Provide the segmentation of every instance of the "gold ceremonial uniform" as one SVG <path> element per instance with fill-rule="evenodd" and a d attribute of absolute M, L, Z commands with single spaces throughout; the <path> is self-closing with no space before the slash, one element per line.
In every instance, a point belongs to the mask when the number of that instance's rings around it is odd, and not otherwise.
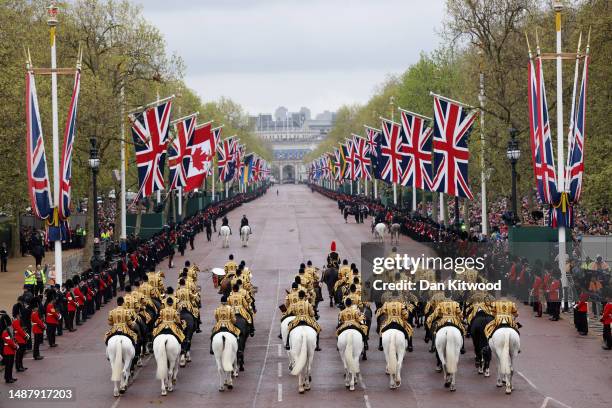
<path fill-rule="evenodd" d="M 413 330 L 408 321 L 411 308 L 400 301 L 392 300 L 384 303 L 382 307 L 376 310 L 376 316 L 378 317 L 384 314 L 385 319 L 378 332 L 382 333 L 387 327 L 393 323 L 400 325 L 406 332 L 410 338 L 413 334 Z"/>
<path fill-rule="evenodd" d="M 163 276 L 163 272 L 159 271 L 160 272 L 148 272 L 147 275 L 148 279 L 148 283 L 152 285 L 154 287 L 160 292 L 158 293 L 162 293 L 166 290 L 164 289 Z"/>
<path fill-rule="evenodd" d="M 338 279 L 335 284 L 334 287 L 334 291 L 335 291 L 342 285 L 343 285 L 348 282 L 348 277 L 350 277 L 352 273 L 350 266 L 346 265 L 342 265 L 339 270 L 338 273 Z"/>
<path fill-rule="evenodd" d="M 129 337 L 136 343 L 137 341 L 137 333 L 130 327 L 137 317 L 134 311 L 122 305 L 117 307 L 109 312 L 108 323 L 111 327 L 111 329 L 105 333 L 105 341 L 115 334 L 120 333 Z"/>
<path fill-rule="evenodd" d="M 358 307 L 358 308 L 362 308 L 365 304 L 362 302 L 360 294 L 359 294 L 355 292 L 350 292 L 348 295 L 344 296 L 343 300 L 343 304 L 345 302 L 347 298 L 351 299 L 352 305 L 354 305 Z"/>
<path fill-rule="evenodd" d="M 186 308 L 195 318 L 199 318 L 199 310 L 197 304 L 197 299 L 195 295 L 185 286 L 178 288 L 176 292 L 176 296 L 180 303 L 184 304 Z"/>
<path fill-rule="evenodd" d="M 319 333 L 321 329 L 319 325 L 314 318 L 314 310 L 311 304 L 306 300 L 298 300 L 297 302 L 292 304 L 288 309 L 287 314 L 291 314 L 295 316 L 295 319 L 290 322 L 288 326 L 288 331 L 290 331 L 294 328 L 300 323 L 304 323 L 316 330 L 317 333 Z"/>
<path fill-rule="evenodd" d="M 179 313 L 176 309 L 168 307 L 160 309 L 158 320 L 157 318 L 156 326 L 153 331 L 153 338 L 159 334 L 165 329 L 170 329 L 175 336 L 176 336 L 180 343 L 182 343 L 184 339 L 184 335 L 182 330 L 183 322 L 181 321 Z"/>
<path fill-rule="evenodd" d="M 196 265 L 193 265 L 188 269 L 187 274 L 188 278 L 192 279 L 195 282 L 197 282 L 197 280 L 199 269 Z"/>
<path fill-rule="evenodd" d="M 238 269 L 238 265 L 235 261 L 231 260 L 225 264 L 224 268 L 225 274 L 224 279 L 227 278 L 231 278 L 231 276 L 235 274 L 236 270 Z"/>
<path fill-rule="evenodd" d="M 491 307 L 493 315 L 495 319 L 487 324 L 485 328 L 485 336 L 490 337 L 497 328 L 502 325 L 507 325 L 517 330 L 518 330 L 518 326 L 515 321 L 515 317 L 518 317 L 518 311 L 514 302 L 510 301 L 503 301 L 499 300 L 492 303 Z"/>
<path fill-rule="evenodd" d="M 157 288 L 152 285 L 147 281 L 146 282 L 142 282 L 140 285 L 139 290 L 145 297 L 152 298 L 160 299 L 161 296 Z"/>
<path fill-rule="evenodd" d="M 233 334 L 238 338 L 240 334 L 240 329 L 235 326 L 236 320 L 235 315 L 231 306 L 222 304 L 215 309 L 214 314 L 215 319 L 216 323 L 212 331 L 213 335 L 222 330 L 225 329 Z"/>
<path fill-rule="evenodd" d="M 352 327 L 356 329 L 362 333 L 365 338 L 368 334 L 368 328 L 365 322 L 365 316 L 355 305 L 351 305 L 340 312 L 338 318 L 338 327 L 336 333 L 337 336 L 344 330 L 350 327 Z"/>
<path fill-rule="evenodd" d="M 428 326 L 434 330 L 434 333 L 439 328 L 447 324 L 455 325 L 465 336 L 465 329 L 462 322 L 463 318 L 462 312 L 458 302 L 450 300 L 445 300 L 438 303 L 438 304 L 431 315 L 427 319 Z M 433 325 L 435 322 L 435 328 Z"/>
<path fill-rule="evenodd" d="M 244 318 L 249 324 L 252 324 L 252 317 L 248 311 L 249 305 L 247 301 L 242 294 L 236 292 L 232 292 L 227 298 L 227 304 L 231 306 L 233 310 L 234 314 L 238 314 Z"/>
<path fill-rule="evenodd" d="M 317 269 L 314 267 L 310 266 L 305 268 L 305 274 L 314 282 L 318 282 L 320 279 L 317 273 Z"/>
<path fill-rule="evenodd" d="M 471 324 L 471 322 L 475 316 L 479 311 L 483 311 L 485 313 L 491 315 L 493 315 L 491 307 L 492 306 L 488 303 L 483 301 L 481 302 L 476 302 L 470 305 L 467 310 L 467 316 L 466 320 L 468 324 Z"/>

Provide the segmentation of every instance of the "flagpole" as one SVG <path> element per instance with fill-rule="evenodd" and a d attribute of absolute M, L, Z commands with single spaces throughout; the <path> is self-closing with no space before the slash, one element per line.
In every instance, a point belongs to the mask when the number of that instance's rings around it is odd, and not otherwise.
<path fill-rule="evenodd" d="M 121 193 L 120 203 L 121 211 L 121 228 L 120 239 L 124 242 L 127 238 L 126 213 L 126 156 L 125 123 L 125 103 L 124 84 L 123 80 L 120 90 L 121 108 L 120 106 L 121 114 L 121 129 L 120 127 L 121 143 L 120 145 L 121 149 L 120 155 L 121 163 L 120 175 Z"/>
<path fill-rule="evenodd" d="M 375 200 L 378 199 L 378 193 L 377 184 L 377 180 L 378 179 L 374 178 L 374 198 Z"/>
<path fill-rule="evenodd" d="M 48 18 L 47 23 L 50 27 L 51 66 L 51 85 L 52 107 L 52 143 L 53 165 L 53 199 L 55 207 L 54 212 L 56 215 L 59 207 L 60 195 L 60 174 L 59 151 L 58 108 L 57 79 L 56 44 L 56 28 L 58 21 L 56 17 L 57 9 L 55 1 L 51 1 L 48 10 Z M 63 284 L 62 253 L 61 239 L 54 241 L 54 255 L 56 279 L 56 283 Z M 94 200 L 98 199 L 94 196 Z"/>
<path fill-rule="evenodd" d="M 215 170 L 214 159 L 213 157 L 211 161 L 212 171 L 212 202 L 215 202 Z"/>
<path fill-rule="evenodd" d="M 484 85 L 484 74 L 482 70 L 482 56 L 481 58 L 481 64 L 479 76 L 480 83 L 479 85 L 480 91 L 479 89 L 480 115 L 480 130 L 481 152 L 480 164 L 481 166 L 481 231 L 484 237 L 488 236 L 488 218 L 486 185 L 485 162 L 485 141 L 484 126 L 485 122 L 484 115 L 484 108 L 486 100 Z M 482 54 L 482 50 L 478 51 Z"/>
<path fill-rule="evenodd" d="M 415 178 L 413 174 L 412 198 L 412 211 L 416 213 L 417 207 L 416 186 L 416 176 Z"/>
<path fill-rule="evenodd" d="M 561 54 L 562 50 L 561 37 L 561 12 L 565 6 L 559 1 L 555 1 L 553 7 L 555 11 L 556 29 L 556 50 L 557 56 L 556 60 L 557 102 L 557 174 L 558 180 L 557 187 L 559 192 L 563 195 L 565 194 L 565 171 L 563 135 L 563 106 L 562 83 L 562 58 Z M 563 297 L 565 303 L 568 282 L 565 268 L 566 236 L 565 225 L 564 224 L 558 228 L 558 239 L 559 243 L 558 264 L 561 274 L 561 278 Z M 561 200 L 565 199 L 562 195 Z"/>
<path fill-rule="evenodd" d="M 161 190 L 157 190 L 157 195 L 156 200 L 157 198 L 157 204 L 160 204 L 161 202 Z M 157 88 L 156 99 L 159 100 L 160 100 L 159 87 L 159 85 Z"/>
<path fill-rule="evenodd" d="M 440 211 L 439 222 L 440 220 L 443 224 L 446 216 L 445 214 L 446 212 L 445 206 L 444 195 L 443 193 L 439 193 Z"/>

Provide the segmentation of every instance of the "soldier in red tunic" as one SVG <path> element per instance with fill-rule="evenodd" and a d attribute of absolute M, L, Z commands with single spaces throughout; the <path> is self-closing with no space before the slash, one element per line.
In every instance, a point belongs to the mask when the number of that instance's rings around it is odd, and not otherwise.
<path fill-rule="evenodd" d="M 56 298 L 52 297 L 46 307 L 46 313 L 47 335 L 48 341 L 50 347 L 57 347 L 55 340 L 56 330 L 61 318 L 61 314 L 55 310 L 55 299 Z"/>
<path fill-rule="evenodd" d="M 13 339 L 12 332 L 11 320 L 5 311 L 0 311 L 0 327 L 5 327 L 2 331 L 1 336 L 3 347 L 2 349 L 3 361 L 5 367 L 4 374 L 5 383 L 12 383 L 17 380 L 13 378 L 12 373 L 15 356 L 18 346 Z"/>
<path fill-rule="evenodd" d="M 561 285 L 560 281 L 558 277 L 558 271 L 554 276 L 548 290 L 548 301 L 550 304 L 550 312 L 551 316 L 548 320 L 555 321 L 559 320 L 561 301 L 560 303 L 561 296 L 560 298 Z"/>
<path fill-rule="evenodd" d="M 18 348 L 15 354 L 15 366 L 17 372 L 22 372 L 28 369 L 23 366 L 23 360 L 26 349 L 26 344 L 29 339 L 30 335 L 26 333 L 22 326 L 19 313 L 13 316 L 12 326 L 14 335 L 14 340 L 18 346 Z"/>
<path fill-rule="evenodd" d="M 31 318 L 32 328 L 32 332 L 34 336 L 33 350 L 33 354 L 34 360 L 42 360 L 44 357 L 40 355 L 40 346 L 43 341 L 43 334 L 46 327 L 40 315 L 40 310 L 39 306 L 40 304 L 38 298 L 34 298 L 36 299 L 32 302 L 32 313 Z"/>
<path fill-rule="evenodd" d="M 612 350 L 612 336 L 611 332 L 612 320 L 612 296 L 608 296 L 606 305 L 603 310 L 603 314 L 601 320 L 603 327 L 603 336 L 604 344 L 602 347 L 606 350 Z"/>

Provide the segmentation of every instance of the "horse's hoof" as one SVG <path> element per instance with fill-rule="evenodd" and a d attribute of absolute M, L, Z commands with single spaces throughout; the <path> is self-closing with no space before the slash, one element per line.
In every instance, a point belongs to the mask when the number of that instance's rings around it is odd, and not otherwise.
<path fill-rule="evenodd" d="M 113 392 L 114 397 L 119 397 L 120 393 L 118 392 Z"/>
<path fill-rule="evenodd" d="M 456 387 L 453 385 L 451 385 L 450 390 L 451 392 L 455 392 L 456 391 Z"/>
<path fill-rule="evenodd" d="M 239 369 L 239 371 L 244 371 L 244 369 L 245 371 L 244 366 L 240 366 Z"/>
<path fill-rule="evenodd" d="M 444 385 L 445 388 L 449 388 L 451 384 L 450 382 L 445 382 Z"/>
<path fill-rule="evenodd" d="M 309 382 L 313 381 L 312 380 L 312 378 L 310 375 L 309 377 Z M 308 389 L 310 388 L 309 386 Z"/>
<path fill-rule="evenodd" d="M 224 392 L 225 391 L 225 387 L 221 387 L 217 390 L 219 390 L 219 392 Z"/>
<path fill-rule="evenodd" d="M 346 384 L 345 383 L 345 388 L 349 389 L 350 387 L 350 385 Z"/>
<path fill-rule="evenodd" d="M 500 388 L 504 385 L 502 383 L 498 381 L 496 384 L 496 387 Z"/>
<path fill-rule="evenodd" d="M 350 391 L 354 391 L 355 389 L 354 385 L 351 385 L 349 389 Z"/>
<path fill-rule="evenodd" d="M 233 386 L 234 385 L 231 384 L 227 385 L 227 387 L 230 391 L 231 390 L 233 389 Z"/>
<path fill-rule="evenodd" d="M 186 365 L 186 363 L 181 363 L 180 362 L 179 367 L 184 368 Z"/>
<path fill-rule="evenodd" d="M 303 390 L 299 390 L 299 394 L 304 394 L 305 391 L 302 389 Z"/>
<path fill-rule="evenodd" d="M 127 391 L 124 389 L 120 389 L 119 392 L 121 394 L 123 394 Z"/>
<path fill-rule="evenodd" d="M 512 392 L 512 390 L 510 389 L 506 389 L 505 392 L 506 395 L 510 395 Z"/>
<path fill-rule="evenodd" d="M 490 372 L 489 369 L 486 369 L 484 372 L 484 377 L 488 377 L 490 376 Z"/>
<path fill-rule="evenodd" d="M 161 393 L 162 396 L 166 396 L 167 395 L 167 391 L 166 390 L 162 390 Z"/>
<path fill-rule="evenodd" d="M 442 368 L 440 367 L 436 367 L 435 371 L 439 373 L 442 372 Z"/>
<path fill-rule="evenodd" d="M 480 367 L 478 367 L 478 374 L 481 375 L 484 373 L 483 369 Z"/>

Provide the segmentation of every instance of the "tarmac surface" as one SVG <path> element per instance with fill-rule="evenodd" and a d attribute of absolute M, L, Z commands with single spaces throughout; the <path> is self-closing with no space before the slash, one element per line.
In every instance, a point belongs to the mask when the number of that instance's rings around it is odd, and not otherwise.
<path fill-rule="evenodd" d="M 81 408 L 154 407 L 324 407 L 408 407 L 427 408 L 464 407 L 548 407 L 585 408 L 608 407 L 612 398 L 611 354 L 600 349 L 600 337 L 578 335 L 568 322 L 572 315 L 563 315 L 564 320 L 557 322 L 533 318 L 528 308 L 520 306 L 522 352 L 519 356 L 512 395 L 507 395 L 495 386 L 496 367 L 493 361 L 489 379 L 477 374 L 474 366 L 471 340 L 466 341 L 467 352 L 460 357 L 456 393 L 444 388 L 442 375 L 435 372 L 435 358 L 423 341 L 423 329 L 415 329 L 414 352 L 405 354 L 401 389 L 389 390 L 383 353 L 376 350 L 378 336 L 371 333 L 368 360 L 361 362 L 362 381 L 353 393 L 344 388 L 342 364 L 336 348 L 335 328 L 338 311 L 324 302 L 320 303 L 321 347 L 313 362 L 312 390 L 303 395 L 297 393 L 297 379 L 288 372 L 286 353 L 278 337 L 280 312 L 278 308 L 300 264 L 310 259 L 317 266 L 322 266 L 332 240 L 337 242 L 339 254 L 351 262 L 359 262 L 360 242 L 371 240 L 369 219 L 363 224 L 345 223 L 334 202 L 302 186 L 284 185 L 270 189 L 265 196 L 236 209 L 228 215 L 233 232 L 229 249 L 221 247 L 221 239 L 214 234 L 212 243 L 206 242 L 205 233 L 197 236 L 195 250 L 175 259 L 176 268 L 168 269 L 166 262 L 159 265 L 166 273 L 166 285 L 175 286 L 180 267 L 187 258 L 204 269 L 223 265 L 231 253 L 251 267 L 257 291 L 256 335 L 247 342 L 245 370 L 235 379 L 233 391 L 219 392 L 216 365 L 209 349 L 213 312 L 219 300 L 209 273 L 202 273 L 199 278 L 202 289 L 202 333 L 193 335 L 192 362 L 180 370 L 175 390 L 163 398 L 160 394 L 160 382 L 155 379 L 155 359 L 145 356 L 145 366 L 137 370 L 135 381 L 121 397 L 113 398 L 109 364 L 106 359 L 103 335 L 107 328 L 107 315 L 114 303 L 107 305 L 73 333 L 64 332 L 55 349 L 42 348 L 43 361 L 33 361 L 30 352 L 26 356 L 27 372 L 15 374 L 19 381 L 10 385 L 0 384 L 0 407 L 77 407 Z M 73 400 L 41 401 L 9 399 L 9 390 L 45 389 L 51 388 L 72 389 Z M 249 247 L 241 248 L 237 228 L 242 213 L 248 216 L 253 233 Z M 405 245 L 420 245 L 402 236 Z"/>

